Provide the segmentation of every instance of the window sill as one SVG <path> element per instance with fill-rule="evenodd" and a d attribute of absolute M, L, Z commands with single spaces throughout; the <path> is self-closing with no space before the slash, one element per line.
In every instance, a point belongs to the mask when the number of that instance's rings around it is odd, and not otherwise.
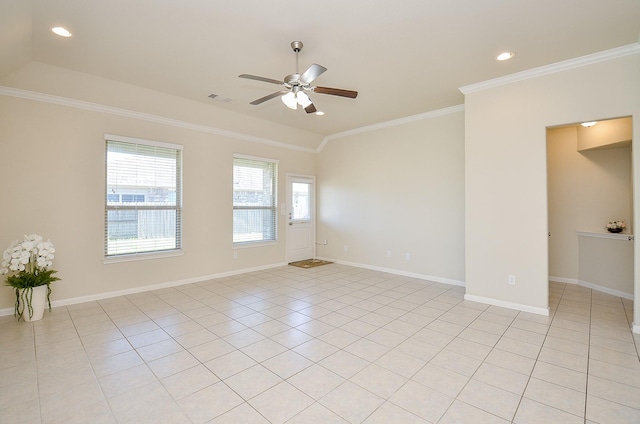
<path fill-rule="evenodd" d="M 184 252 L 181 250 L 174 250 L 176 251 L 156 252 L 145 253 L 135 254 L 127 254 L 123 255 L 111 256 L 103 258 L 103 264 L 110 264 L 117 263 L 138 261 L 156 259 L 160 259 L 164 258 L 182 256 Z"/>
<path fill-rule="evenodd" d="M 247 242 L 233 243 L 232 249 L 240 249 L 269 246 L 276 245 L 279 243 L 276 241 L 257 241 L 255 242 Z"/>

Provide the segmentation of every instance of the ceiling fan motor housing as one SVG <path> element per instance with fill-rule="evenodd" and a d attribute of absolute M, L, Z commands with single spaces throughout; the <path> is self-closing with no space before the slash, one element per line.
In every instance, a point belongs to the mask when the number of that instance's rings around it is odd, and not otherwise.
<path fill-rule="evenodd" d="M 295 73 L 294 73 L 284 77 L 284 84 L 287 88 L 291 88 L 297 86 L 304 88 L 306 88 L 305 83 L 300 80 L 301 74 Z M 310 84 L 306 84 L 307 87 Z"/>

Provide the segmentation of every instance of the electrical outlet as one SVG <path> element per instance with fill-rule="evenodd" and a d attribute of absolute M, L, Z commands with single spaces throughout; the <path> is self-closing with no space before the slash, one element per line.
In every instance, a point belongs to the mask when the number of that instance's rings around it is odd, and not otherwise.
<path fill-rule="evenodd" d="M 405 255 L 405 259 L 406 261 L 410 261 L 411 259 L 411 255 L 410 253 L 406 253 Z"/>
<path fill-rule="evenodd" d="M 392 256 L 392 252 L 389 250 L 387 250 L 386 255 L 386 256 L 390 258 Z"/>
<path fill-rule="evenodd" d="M 514 275 L 508 275 L 508 284 L 511 285 L 515 285 L 516 283 L 516 276 Z"/>
<path fill-rule="evenodd" d="M 349 250 L 348 245 L 344 245 L 344 250 L 345 252 Z"/>
<path fill-rule="evenodd" d="M 327 245 L 328 243 L 327 239 L 324 239 L 323 241 L 323 245 Z"/>
<path fill-rule="evenodd" d="M 234 259 L 238 259 L 239 255 L 238 256 L 238 251 L 233 251 L 233 257 Z"/>

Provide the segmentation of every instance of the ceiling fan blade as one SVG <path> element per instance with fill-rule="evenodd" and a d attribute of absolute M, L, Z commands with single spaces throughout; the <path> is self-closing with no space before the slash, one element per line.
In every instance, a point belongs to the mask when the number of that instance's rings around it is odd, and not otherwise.
<path fill-rule="evenodd" d="M 260 98 L 249 103 L 252 105 L 258 105 L 269 100 L 279 96 L 288 92 L 288 90 L 282 90 L 270 94 L 261 98 Z"/>
<path fill-rule="evenodd" d="M 308 113 L 315 113 L 317 110 L 313 103 L 312 103 L 303 109 Z"/>
<path fill-rule="evenodd" d="M 305 83 L 310 83 L 327 70 L 328 69 L 320 65 L 314 63 L 300 76 L 300 80 Z"/>
<path fill-rule="evenodd" d="M 274 79 L 257 76 L 248 74 L 242 74 L 238 77 L 242 78 L 260 81 L 279 85 L 283 85 L 283 82 Z"/>
<path fill-rule="evenodd" d="M 311 89 L 316 93 L 326 94 L 345 97 L 352 98 L 357 98 L 358 92 L 356 91 L 341 89 L 326 87 L 320 87 L 318 86 Z"/>

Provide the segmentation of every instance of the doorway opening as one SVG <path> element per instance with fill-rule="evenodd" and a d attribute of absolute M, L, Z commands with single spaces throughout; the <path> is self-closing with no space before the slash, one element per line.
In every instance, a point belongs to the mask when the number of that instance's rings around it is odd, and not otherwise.
<path fill-rule="evenodd" d="M 576 284 L 630 300 L 634 299 L 634 233 L 632 144 L 632 118 L 625 117 L 598 121 L 589 125 L 577 123 L 547 128 L 547 164 L 549 282 Z M 606 226 L 613 227 L 617 220 L 624 226 L 621 232 L 610 232 Z"/>

